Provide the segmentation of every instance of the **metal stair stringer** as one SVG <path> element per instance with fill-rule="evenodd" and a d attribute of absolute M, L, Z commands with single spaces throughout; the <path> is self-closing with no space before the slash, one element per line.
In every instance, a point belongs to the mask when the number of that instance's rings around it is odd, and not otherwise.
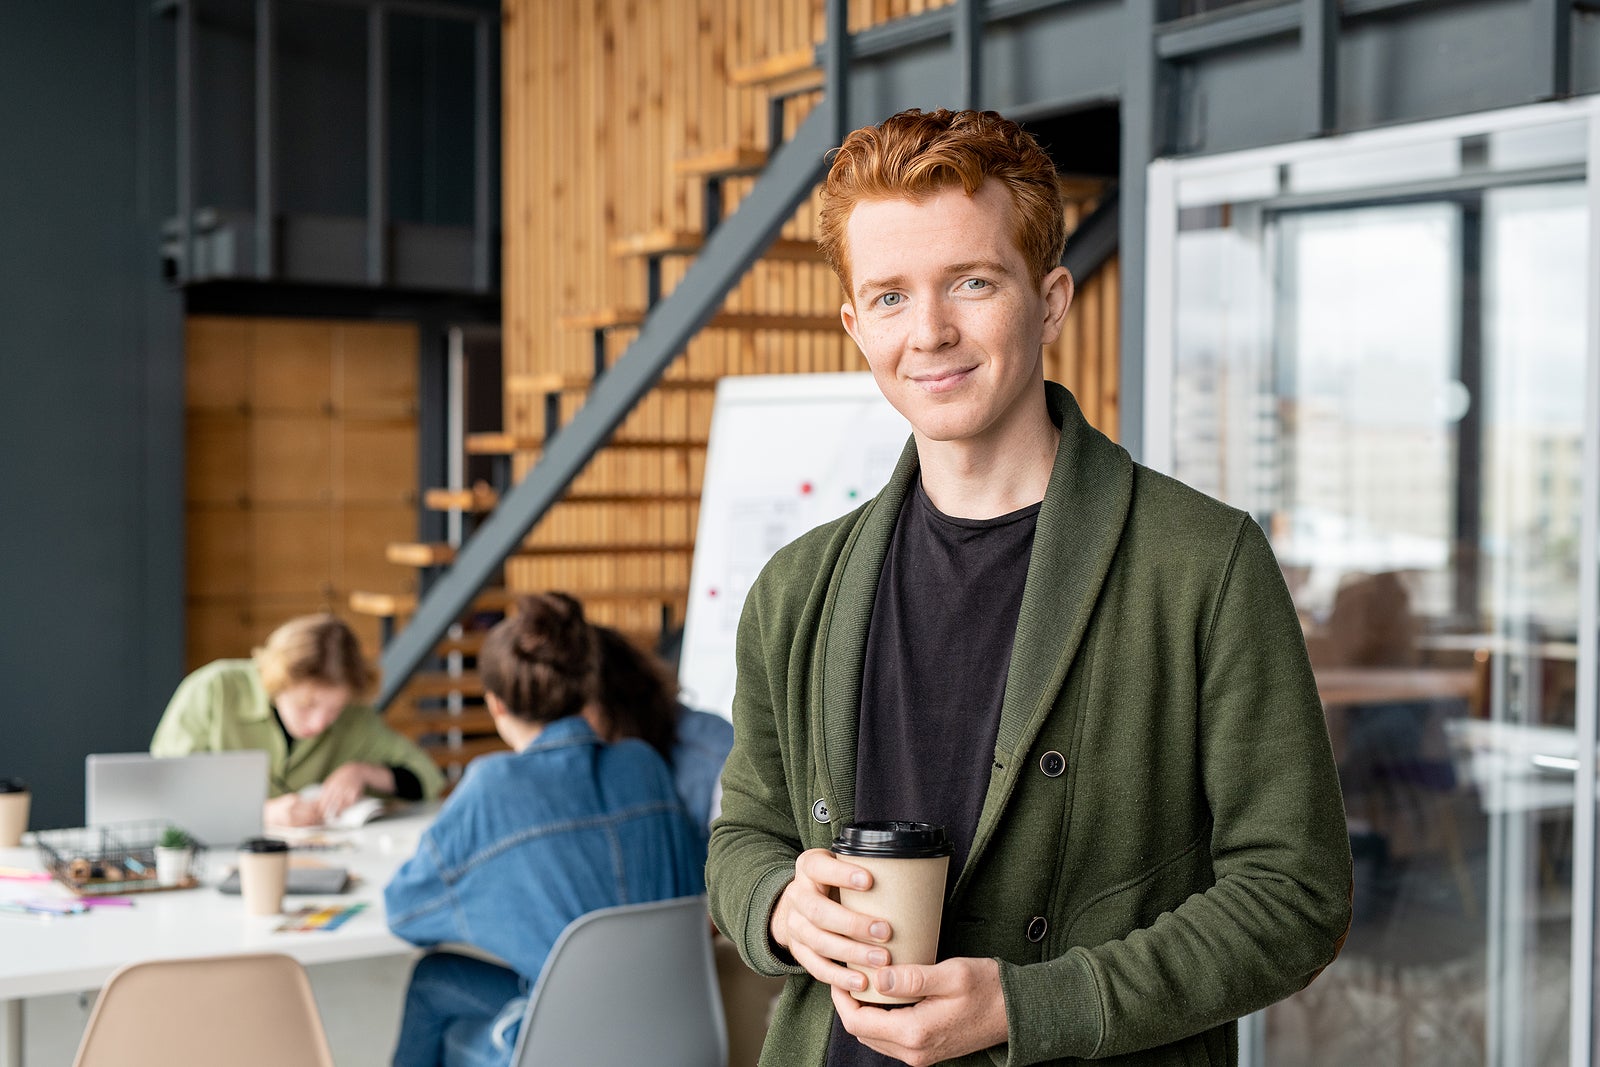
<path fill-rule="evenodd" d="M 538 463 L 504 497 L 424 595 L 410 623 L 382 650 L 381 680 L 376 706 L 386 707 L 498 567 L 513 552 L 690 341 L 706 323 L 823 177 L 827 164 L 825 153 L 835 143 L 828 107 L 818 105 L 789 142 L 781 146 L 737 210 L 718 225 L 675 289 L 653 309 L 624 355 L 595 382 L 583 406 L 560 432 L 548 441 Z"/>

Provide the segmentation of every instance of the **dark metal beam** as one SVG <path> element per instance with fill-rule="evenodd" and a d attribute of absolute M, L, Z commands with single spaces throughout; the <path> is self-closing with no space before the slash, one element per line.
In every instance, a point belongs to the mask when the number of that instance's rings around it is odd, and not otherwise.
<path fill-rule="evenodd" d="M 1308 135 L 1319 136 L 1333 132 L 1337 126 L 1337 67 L 1339 16 L 1337 0 L 1301 0 L 1301 48 L 1304 66 L 1306 115 L 1305 128 Z"/>
<path fill-rule="evenodd" d="M 274 278 L 276 268 L 275 112 L 274 91 L 275 67 L 275 0 L 255 0 L 255 226 L 254 271 L 257 278 L 264 281 Z"/>
<path fill-rule="evenodd" d="M 983 35 L 984 0 L 958 0 L 953 14 L 952 51 L 961 71 L 960 100 L 962 109 L 977 110 L 981 94 L 981 55 Z"/>
<path fill-rule="evenodd" d="M 1224 9 L 1220 12 L 1178 20 L 1154 28 L 1157 55 L 1164 60 L 1188 59 L 1246 44 L 1253 44 L 1300 32 L 1303 24 L 1300 3 L 1291 1 L 1269 5 Z"/>
<path fill-rule="evenodd" d="M 386 75 L 387 59 L 385 9 L 375 5 L 367 13 L 368 32 L 367 53 L 367 196 L 366 281 L 373 285 L 384 285 L 388 277 L 388 256 L 387 109 Z"/>
<path fill-rule="evenodd" d="M 1078 285 L 1084 283 L 1104 266 L 1118 249 L 1120 220 L 1120 192 L 1112 189 L 1089 216 L 1081 220 L 1068 239 L 1061 263 L 1067 268 Z"/>
<path fill-rule="evenodd" d="M 1127 208 L 1119 210 L 1120 271 L 1124 281 L 1120 290 L 1118 420 L 1115 437 L 1139 459 L 1144 444 L 1146 197 L 1148 167 L 1174 133 L 1164 78 L 1164 65 L 1158 57 L 1154 37 L 1158 0 L 1126 0 L 1125 75 L 1120 110 L 1122 124 L 1119 169 L 1119 193 Z"/>
<path fill-rule="evenodd" d="M 474 24 L 474 59 L 475 81 L 474 118 L 474 194 L 473 287 L 481 293 L 491 289 L 491 259 L 493 238 L 491 232 L 490 205 L 492 172 L 490 119 L 491 69 L 491 30 L 488 18 L 481 18 Z"/>
<path fill-rule="evenodd" d="M 195 70 L 195 10 L 193 0 L 180 0 L 177 11 L 176 46 L 176 203 L 179 226 L 180 262 L 172 280 L 177 284 L 183 284 L 193 275 L 195 264 L 194 218 L 195 196 L 194 188 Z"/>
<path fill-rule="evenodd" d="M 1542 79 L 1543 96 L 1563 99 L 1572 94 L 1572 38 L 1573 0 L 1533 0 L 1532 9 L 1536 48 L 1547 49 L 1547 77 Z"/>
<path fill-rule="evenodd" d="M 827 0 L 826 15 L 826 40 L 823 45 L 824 63 L 824 96 L 821 108 L 828 116 L 828 147 L 839 145 L 847 134 L 848 96 L 847 90 L 852 54 L 848 22 L 848 0 Z"/>
<path fill-rule="evenodd" d="M 412 622 L 384 648 L 378 706 L 386 706 L 498 567 L 554 503 L 641 398 L 652 388 L 690 339 L 713 317 L 721 302 L 811 192 L 826 167 L 825 153 L 834 143 L 827 108 L 817 108 L 791 140 L 775 152 L 770 165 L 736 211 L 718 227 L 670 295 L 657 306 L 624 356 L 593 387 L 584 405 L 546 448 L 534 469 L 510 491 L 462 549 L 454 565 L 423 596 Z"/>

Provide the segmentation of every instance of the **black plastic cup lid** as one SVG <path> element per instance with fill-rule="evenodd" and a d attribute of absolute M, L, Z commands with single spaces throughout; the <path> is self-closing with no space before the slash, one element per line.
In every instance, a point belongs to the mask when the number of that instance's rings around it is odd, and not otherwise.
<path fill-rule="evenodd" d="M 270 853 L 285 852 L 289 850 L 289 845 L 285 840 L 269 838 L 257 838 L 244 841 L 240 846 L 240 851 L 250 853 Z"/>
<path fill-rule="evenodd" d="M 0 794 L 17 793 L 27 792 L 28 788 L 26 784 L 22 779 L 16 778 L 0 778 Z"/>
<path fill-rule="evenodd" d="M 952 855 L 953 846 L 943 826 L 919 822 L 892 820 L 857 822 L 845 826 L 833 842 L 832 851 L 841 855 L 890 858 L 932 858 Z"/>

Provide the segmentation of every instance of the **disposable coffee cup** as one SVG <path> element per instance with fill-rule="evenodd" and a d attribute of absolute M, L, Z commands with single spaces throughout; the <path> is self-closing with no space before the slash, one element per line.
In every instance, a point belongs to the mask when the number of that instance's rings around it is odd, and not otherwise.
<path fill-rule="evenodd" d="M 886 945 L 891 964 L 931 965 L 936 962 L 946 880 L 953 847 L 943 826 L 909 821 L 870 821 L 847 824 L 833 842 L 832 852 L 841 859 L 870 871 L 873 877 L 873 887 L 863 891 L 840 887 L 840 902 L 852 910 L 890 922 L 892 935 Z M 897 996 L 878 991 L 874 981 L 875 969 L 849 965 L 867 978 L 865 990 L 851 992 L 855 999 L 863 1003 L 890 1006 L 913 1004 L 922 998 Z"/>
<path fill-rule="evenodd" d="M 257 838 L 246 841 L 239 847 L 239 865 L 241 892 L 246 912 L 257 916 L 280 914 L 287 881 L 289 846 L 285 841 L 271 838 Z"/>
<path fill-rule="evenodd" d="M 14 848 L 20 846 L 22 836 L 28 825 L 31 797 L 30 791 L 22 780 L 13 778 L 0 778 L 0 848 Z"/>

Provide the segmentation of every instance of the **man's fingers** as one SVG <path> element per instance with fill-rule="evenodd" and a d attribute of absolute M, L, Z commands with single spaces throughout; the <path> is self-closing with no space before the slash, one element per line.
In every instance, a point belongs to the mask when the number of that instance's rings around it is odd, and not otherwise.
<path fill-rule="evenodd" d="M 865 980 L 861 975 L 814 951 L 807 946 L 797 943 L 791 953 L 799 964 L 816 979 L 838 990 L 840 986 L 859 990 L 865 987 Z"/>
<path fill-rule="evenodd" d="M 869 889 L 873 883 L 871 873 L 862 868 L 838 859 L 829 851 L 822 849 L 812 849 L 801 854 L 796 861 L 797 873 L 820 885 L 861 890 Z"/>
<path fill-rule="evenodd" d="M 946 983 L 940 980 L 947 975 L 936 967 L 914 965 L 902 965 L 881 968 L 874 977 L 880 991 L 907 998 L 931 996 L 953 991 L 946 988 Z"/>
<path fill-rule="evenodd" d="M 858 942 L 882 944 L 889 939 L 893 929 L 883 920 L 853 911 L 836 901 L 819 893 L 799 894 L 793 903 L 793 913 L 806 925 L 817 930 L 839 935 Z M 791 930 L 804 937 L 804 930 L 791 925 Z M 865 958 L 848 957 L 854 962 L 868 962 Z M 815 945 L 820 951 L 823 946 Z"/>

